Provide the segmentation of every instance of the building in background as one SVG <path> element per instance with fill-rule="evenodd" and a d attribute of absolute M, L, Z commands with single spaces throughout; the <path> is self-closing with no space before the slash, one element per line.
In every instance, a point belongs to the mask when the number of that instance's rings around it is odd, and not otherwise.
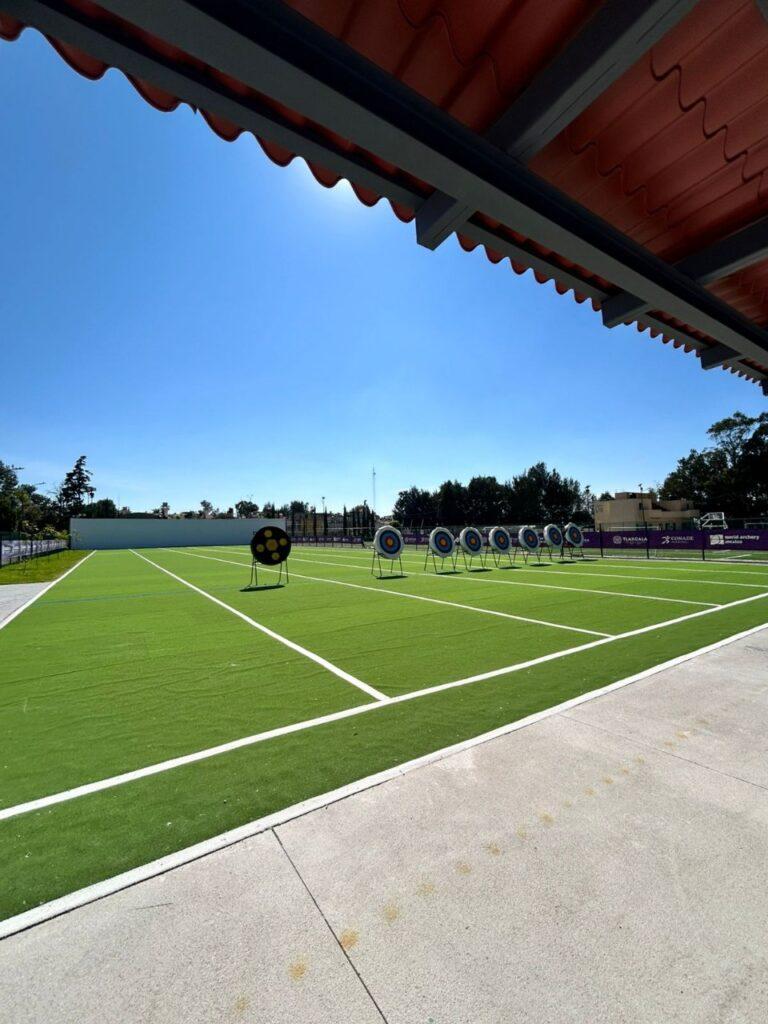
<path fill-rule="evenodd" d="M 699 510 L 692 508 L 686 498 L 669 500 L 659 499 L 654 491 L 645 492 L 617 492 L 613 498 L 597 500 L 594 507 L 595 529 L 616 530 L 653 528 L 660 529 L 681 529 L 693 527 L 700 514 Z"/>

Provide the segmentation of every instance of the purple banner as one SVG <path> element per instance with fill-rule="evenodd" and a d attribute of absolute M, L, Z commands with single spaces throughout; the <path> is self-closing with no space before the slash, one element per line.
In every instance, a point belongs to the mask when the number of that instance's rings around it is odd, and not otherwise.
<path fill-rule="evenodd" d="M 731 529 L 716 533 L 709 533 L 709 542 L 708 547 L 713 550 L 726 550 L 731 549 L 768 551 L 768 530 L 764 529 L 747 530 L 735 529 Z"/>

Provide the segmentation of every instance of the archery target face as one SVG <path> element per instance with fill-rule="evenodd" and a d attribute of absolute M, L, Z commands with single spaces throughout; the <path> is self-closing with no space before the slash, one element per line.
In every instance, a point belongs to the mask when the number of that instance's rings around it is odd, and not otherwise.
<path fill-rule="evenodd" d="M 562 547 L 564 542 L 563 533 L 557 525 L 553 524 L 550 524 L 545 527 L 544 532 L 545 540 L 550 546 L 559 548 Z"/>
<path fill-rule="evenodd" d="M 374 539 L 374 548 L 377 554 L 383 557 L 393 559 L 401 555 L 403 544 L 403 539 L 401 534 L 395 527 L 385 526 L 379 528 L 376 532 Z"/>
<path fill-rule="evenodd" d="M 565 528 L 565 538 L 570 545 L 574 547 L 581 547 L 583 543 L 583 534 L 579 527 L 573 523 L 568 523 Z"/>
<path fill-rule="evenodd" d="M 430 533 L 429 542 L 429 549 L 436 555 L 443 558 L 448 557 L 453 553 L 455 546 L 455 540 L 452 534 L 447 529 L 438 527 Z"/>
<path fill-rule="evenodd" d="M 282 528 L 271 526 L 259 529 L 253 536 L 250 546 L 253 557 L 257 562 L 266 566 L 278 565 L 286 560 L 291 551 L 291 541 L 289 536 Z"/>
<path fill-rule="evenodd" d="M 470 527 L 466 527 L 461 531 L 459 539 L 462 547 L 467 554 L 472 555 L 479 555 L 482 551 L 483 543 L 482 536 L 476 528 Z"/>
<path fill-rule="evenodd" d="M 538 532 L 532 527 L 528 526 L 520 527 L 518 534 L 518 539 L 521 546 L 530 551 L 534 551 L 538 550 L 540 543 Z"/>
<path fill-rule="evenodd" d="M 511 547 L 511 538 L 509 533 L 504 527 L 493 527 L 489 533 L 489 542 L 492 548 L 498 552 L 503 553 L 507 553 Z"/>

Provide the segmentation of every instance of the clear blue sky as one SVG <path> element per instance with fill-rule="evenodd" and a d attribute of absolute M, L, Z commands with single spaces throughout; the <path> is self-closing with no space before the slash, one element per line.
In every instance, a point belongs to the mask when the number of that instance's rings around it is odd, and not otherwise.
<path fill-rule="evenodd" d="M 758 388 L 721 372 L 702 373 L 697 360 L 627 328 L 605 331 L 591 309 L 475 254 L 464 254 L 453 239 L 433 254 L 416 246 L 413 227 L 400 224 L 384 202 L 369 211 L 343 185 L 329 191 L 317 184 L 299 159 L 287 171 L 271 164 L 250 135 L 231 145 L 220 140 L 186 107 L 168 116 L 149 107 L 117 71 L 92 84 L 70 70 L 39 35 L 30 31 L 14 44 L 0 43 L 0 102 L 3 113 L 0 176 L 0 307 L 3 341 L 0 368 L 0 459 L 24 466 L 23 478 L 52 488 L 80 454 L 87 454 L 99 494 L 143 510 L 168 499 L 174 509 L 195 507 L 203 497 L 224 508 L 242 497 L 279 503 L 295 497 L 336 507 L 370 497 L 370 466 L 378 469 L 378 511 L 387 511 L 400 488 L 489 473 L 504 479 L 540 459 L 600 491 L 653 485 L 692 447 L 704 445 L 707 426 L 738 408 L 751 415 L 767 408 Z M 533 359 L 551 373 L 526 372 Z"/>

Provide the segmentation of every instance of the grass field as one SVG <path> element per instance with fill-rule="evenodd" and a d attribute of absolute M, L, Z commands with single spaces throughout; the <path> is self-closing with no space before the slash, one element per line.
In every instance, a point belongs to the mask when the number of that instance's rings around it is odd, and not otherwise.
<path fill-rule="evenodd" d="M 290 586 L 247 590 L 251 559 L 246 547 L 94 552 L 0 632 L 0 878 L 0 916 L 5 918 L 238 827 L 295 803 L 507 724 L 768 621 L 768 565 L 598 559 L 436 576 L 423 572 L 423 552 L 404 555 L 405 577 L 379 580 L 370 575 L 370 551 L 293 548 Z"/>
<path fill-rule="evenodd" d="M 56 578 L 82 559 L 87 553 L 83 551 L 65 549 L 60 551 L 0 567 L 0 585 L 45 582 Z"/>

